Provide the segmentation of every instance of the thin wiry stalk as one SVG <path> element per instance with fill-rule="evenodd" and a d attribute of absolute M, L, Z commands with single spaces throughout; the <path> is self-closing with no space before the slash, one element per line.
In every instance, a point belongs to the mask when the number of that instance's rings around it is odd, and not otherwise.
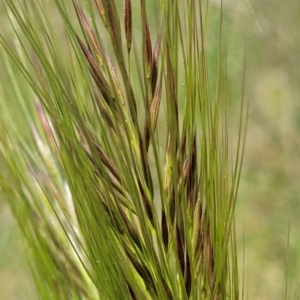
<path fill-rule="evenodd" d="M 5 76 L 9 90 L 3 85 L 1 91 L 1 126 L 7 130 L 1 132 L 0 141 L 4 170 L 0 178 L 1 188 L 24 234 L 37 294 L 42 299 L 239 299 L 239 289 L 234 219 L 234 212 L 243 154 L 244 126 L 241 122 L 236 158 L 232 163 L 229 156 L 227 101 L 224 89 L 222 37 L 222 16 L 220 20 L 220 41 L 216 76 L 215 99 L 209 87 L 205 21 L 207 9 L 201 1 L 160 1 L 159 24 L 155 30 L 150 27 L 150 15 L 145 1 L 141 0 L 139 10 L 134 10 L 132 1 L 125 0 L 122 9 L 116 1 L 100 0 L 90 1 L 86 6 L 78 0 L 73 0 L 70 7 L 63 1 L 55 0 L 56 16 L 64 22 L 64 28 L 57 28 L 47 13 L 49 6 L 44 1 L 3 0 L 18 45 L 12 44 L 11 37 L 0 35 L 1 54 L 6 65 Z M 13 111 L 8 100 L 13 97 L 22 123 L 15 124 Z M 140 17 L 141 31 L 133 30 L 132 21 Z M 88 11 L 97 11 L 93 15 L 89 18 Z M 64 39 L 57 35 L 63 29 Z"/>

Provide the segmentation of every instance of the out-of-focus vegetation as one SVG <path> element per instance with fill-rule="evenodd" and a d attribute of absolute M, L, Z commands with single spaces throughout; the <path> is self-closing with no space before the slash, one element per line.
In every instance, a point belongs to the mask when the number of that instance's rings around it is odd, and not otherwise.
<path fill-rule="evenodd" d="M 282 299 L 282 292 L 286 271 L 288 275 L 288 286 L 289 294 L 287 299 L 295 299 L 295 294 L 299 295 L 300 220 L 299 216 L 300 208 L 300 126 L 299 68 L 300 58 L 299 54 L 300 40 L 299 26 L 300 22 L 300 2 L 292 0 L 284 1 L 273 0 L 269 1 L 231 1 L 224 5 L 228 23 L 227 31 L 228 37 L 228 70 L 232 80 L 229 84 L 230 88 L 234 88 L 234 80 L 240 75 L 241 59 L 245 47 L 247 60 L 246 73 L 246 97 L 250 100 L 247 140 L 243 174 L 236 215 L 237 219 L 240 252 L 242 256 L 242 243 L 244 238 L 246 259 L 245 266 L 245 280 L 249 295 L 249 299 Z M 287 248 L 289 224 L 290 228 L 289 246 Z M 289 262 L 287 267 L 285 263 L 286 255 Z"/>
<path fill-rule="evenodd" d="M 245 71 L 246 75 L 245 96 L 249 101 L 249 119 L 245 157 L 236 215 L 240 269 L 241 276 L 245 276 L 246 299 L 274 299 L 282 299 L 282 291 L 285 283 L 286 269 L 285 262 L 288 248 L 288 275 L 290 296 L 286 299 L 293 299 L 299 279 L 300 269 L 299 257 L 300 253 L 300 178 L 300 103 L 299 99 L 300 37 L 300 2 L 295 0 L 280 1 L 276 0 L 224 1 L 223 30 L 225 37 L 228 56 L 227 60 L 228 86 L 229 95 L 235 100 L 241 92 L 244 56 L 246 55 Z M 26 274 L 23 270 L 22 255 L 15 226 L 5 206 L 1 204 L 0 225 L 0 294 L 3 299 L 22 299 Z M 211 38 L 208 42 L 212 53 L 217 50 L 217 28 L 219 24 L 219 1 L 211 1 L 211 9 L 208 22 Z M 239 106 L 229 98 L 231 116 L 234 120 L 238 115 Z M 289 246 L 287 247 L 289 223 L 290 225 L 290 235 Z M 243 271 L 243 252 L 245 252 L 245 262 Z M 6 24 L 1 24 L 4 31 Z"/>

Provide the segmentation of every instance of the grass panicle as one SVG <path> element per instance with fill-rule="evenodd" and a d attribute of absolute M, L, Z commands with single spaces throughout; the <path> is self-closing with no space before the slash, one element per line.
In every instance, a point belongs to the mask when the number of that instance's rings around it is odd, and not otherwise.
<path fill-rule="evenodd" d="M 145 0 L 136 2 L 125 0 L 122 7 L 118 1 L 91 0 L 86 3 L 74 0 L 71 6 L 67 1 L 3 0 L 11 29 L 8 35 L 2 33 L 0 37 L 3 79 L 0 89 L 1 123 L 0 144 L 2 171 L 0 177 L 1 192 L 9 205 L 23 233 L 35 288 L 33 293 L 40 299 L 239 299 L 239 289 L 234 219 L 234 212 L 243 154 L 245 123 L 241 121 L 238 144 L 233 159 L 230 155 L 226 90 L 226 67 L 222 43 L 222 17 L 220 17 L 220 40 L 214 90 L 211 90 L 208 78 L 213 69 L 208 66 L 206 40 L 206 18 L 209 8 L 204 1 L 155 1 L 159 14 L 156 28 L 152 24 L 153 14 Z M 134 22 L 140 22 L 140 27 L 135 27 Z"/>

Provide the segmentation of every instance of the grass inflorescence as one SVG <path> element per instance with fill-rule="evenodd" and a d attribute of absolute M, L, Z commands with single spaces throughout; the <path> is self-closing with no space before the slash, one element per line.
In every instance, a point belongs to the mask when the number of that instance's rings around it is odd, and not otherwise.
<path fill-rule="evenodd" d="M 239 125 L 239 139 L 232 158 L 228 128 L 226 85 L 226 63 L 222 46 L 222 9 L 220 9 L 219 47 L 214 74 L 215 89 L 210 89 L 206 41 L 206 20 L 210 7 L 203 1 L 152 1 L 156 11 L 156 26 L 150 25 L 153 15 L 145 0 L 138 1 L 124 0 L 123 8 L 118 1 L 96 0 L 85 3 L 73 0 L 72 6 L 66 1 L 56 0 L 51 4 L 41 0 L 5 0 L 4 5 L 12 29 L 10 34 L 2 34 L 0 38 L 4 77 L 0 90 L 1 120 L 0 146 L 2 156 L 0 184 L 3 196 L 7 201 L 23 233 L 36 294 L 42 299 L 239 299 L 239 287 L 235 234 L 234 212 L 242 163 L 245 127 L 243 121 Z"/>

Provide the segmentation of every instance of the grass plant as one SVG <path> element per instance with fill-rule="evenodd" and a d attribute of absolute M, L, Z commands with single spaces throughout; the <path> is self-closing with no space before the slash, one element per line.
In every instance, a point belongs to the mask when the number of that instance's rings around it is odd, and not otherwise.
<path fill-rule="evenodd" d="M 0 131 L 1 170 L 0 179 L 1 195 L 7 202 L 23 233 L 36 299 L 235 299 L 241 298 L 237 261 L 234 214 L 242 163 L 245 132 L 244 108 L 242 104 L 237 146 L 232 146 L 228 131 L 226 65 L 225 53 L 222 41 L 222 10 L 220 8 L 219 49 L 213 66 L 208 65 L 206 40 L 207 32 L 206 21 L 209 16 L 209 4 L 204 1 L 160 0 L 150 5 L 144 1 L 119 1 L 99 0 L 81 1 L 3 0 L 10 31 L 1 33 L 2 81 L 0 87 Z"/>

